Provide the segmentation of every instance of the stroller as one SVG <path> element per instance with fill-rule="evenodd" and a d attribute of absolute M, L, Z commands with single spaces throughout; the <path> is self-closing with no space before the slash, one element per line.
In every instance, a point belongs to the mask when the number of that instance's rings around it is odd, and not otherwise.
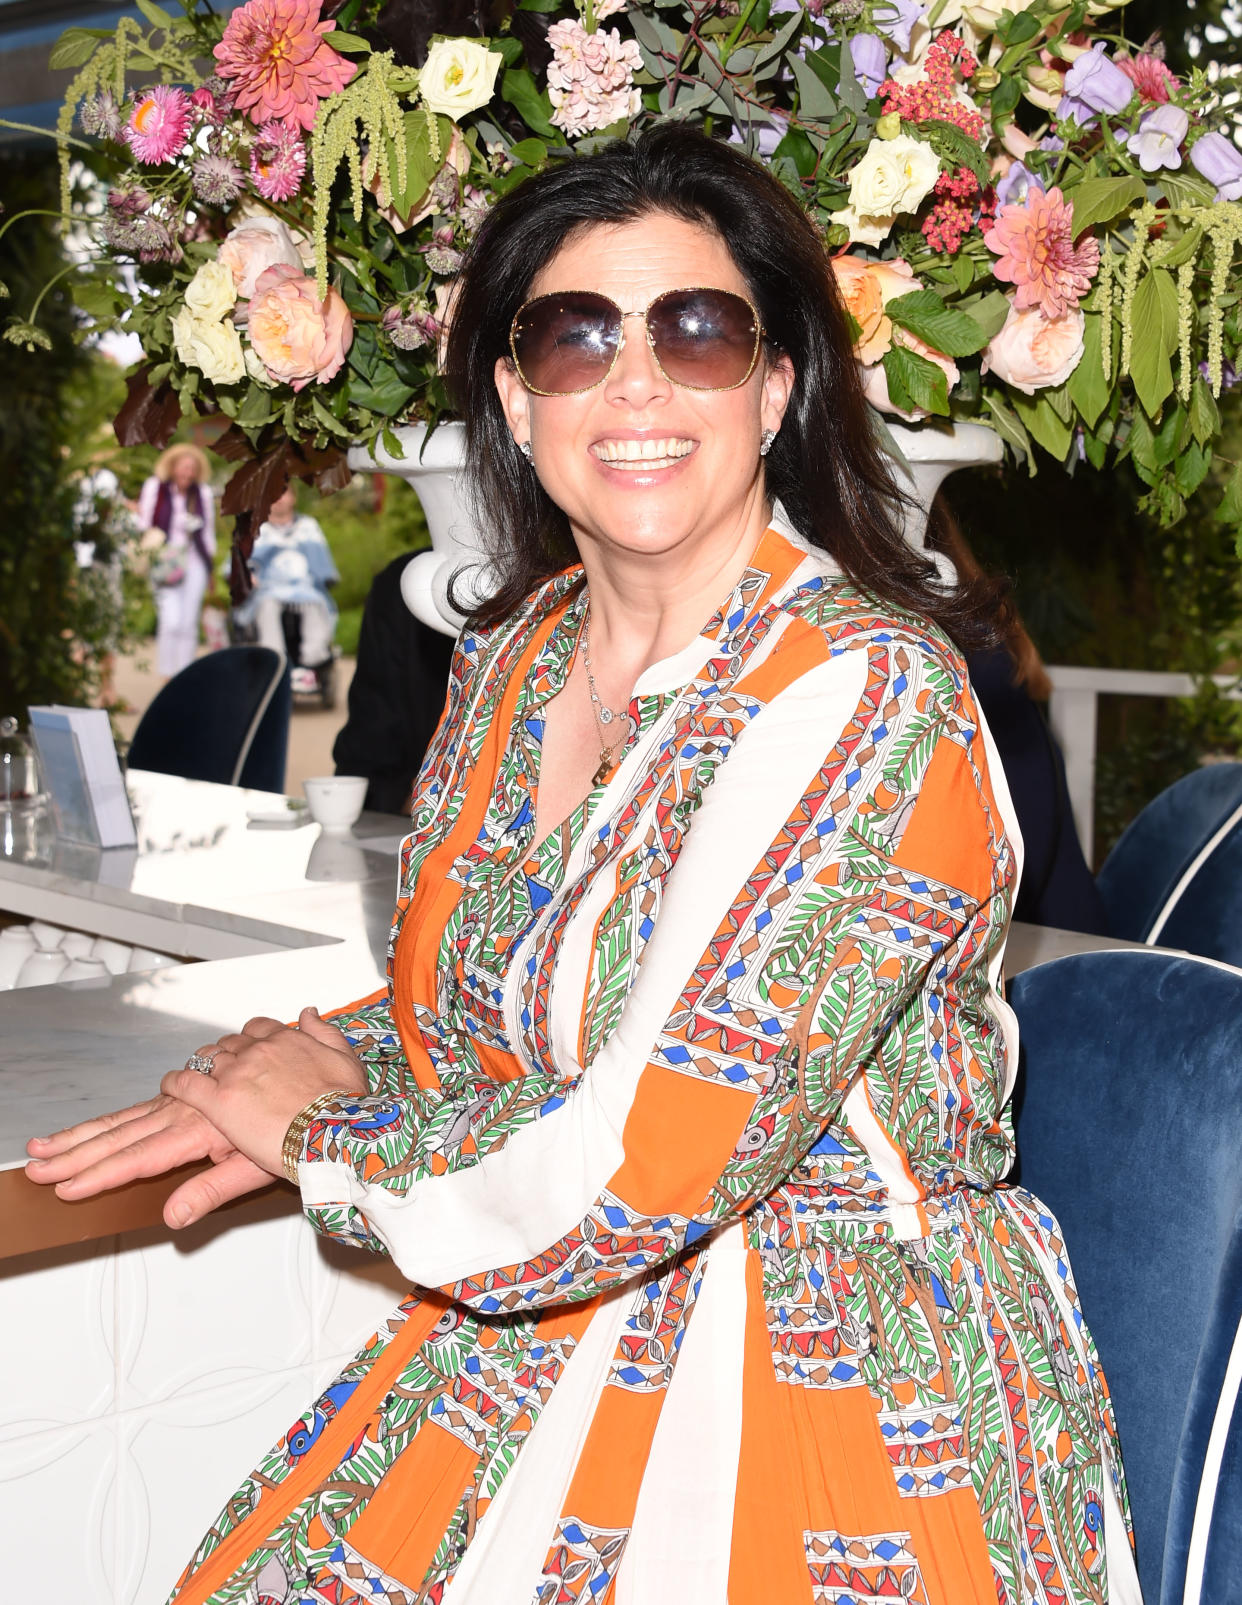
<path fill-rule="evenodd" d="M 235 643 L 259 641 L 258 608 L 266 599 L 279 603 L 279 619 L 287 657 L 291 667 L 291 685 L 295 697 L 317 697 L 325 710 L 336 705 L 336 662 L 340 649 L 330 640 L 327 657 L 318 652 L 316 661 L 306 662 L 303 644 L 305 615 L 309 607 L 319 609 L 330 605 L 313 584 L 305 557 L 299 552 L 292 550 L 278 553 L 270 562 L 262 584 L 230 615 L 230 637 Z M 323 638 L 325 631 L 317 623 L 316 635 Z"/>

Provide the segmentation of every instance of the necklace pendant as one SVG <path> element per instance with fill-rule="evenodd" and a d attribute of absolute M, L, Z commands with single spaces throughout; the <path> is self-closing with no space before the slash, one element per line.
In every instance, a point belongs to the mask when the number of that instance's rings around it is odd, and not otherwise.
<path fill-rule="evenodd" d="M 601 754 L 601 760 L 593 777 L 593 784 L 598 786 L 606 783 L 614 767 L 611 756 L 607 754 Z"/>
<path fill-rule="evenodd" d="M 599 709 L 599 719 L 602 724 L 607 725 L 613 721 L 614 715 L 611 709 L 606 706 L 601 705 Z"/>

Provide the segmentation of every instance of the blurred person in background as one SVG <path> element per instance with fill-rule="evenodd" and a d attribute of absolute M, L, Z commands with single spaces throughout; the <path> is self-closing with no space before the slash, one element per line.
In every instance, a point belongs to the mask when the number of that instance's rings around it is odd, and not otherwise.
<path fill-rule="evenodd" d="M 1062 757 L 1045 712 L 1053 687 L 1034 643 L 1011 605 L 1003 638 L 995 647 L 965 653 L 971 682 L 995 741 L 1017 815 L 1025 848 L 1023 873 L 1014 908 L 1014 918 L 1038 925 L 1102 935 L 1109 931 L 1104 906 L 1076 835 Z M 982 578 L 983 571 L 943 495 L 936 494 L 930 512 L 926 544 L 949 559 L 963 582 Z"/>
<path fill-rule="evenodd" d="M 412 787 L 445 705 L 453 638 L 428 626 L 411 613 L 400 590 L 403 572 L 418 553 L 407 551 L 376 575 L 368 594 L 359 635 L 355 670 L 348 693 L 348 718 L 337 737 L 332 754 L 337 773 L 367 777 L 366 807 L 374 811 L 409 814 Z"/>
<path fill-rule="evenodd" d="M 169 448 L 158 458 L 153 476 L 146 481 L 139 496 L 138 513 L 139 527 L 145 531 L 142 545 L 151 555 L 150 575 L 157 609 L 157 671 L 168 679 L 192 662 L 198 650 L 201 604 L 212 579 L 215 550 L 214 510 L 207 457 L 197 446 L 180 443 Z"/>
<path fill-rule="evenodd" d="M 329 589 L 340 580 L 328 543 L 316 518 L 297 512 L 296 490 L 290 485 L 272 505 L 268 519 L 261 526 L 249 561 L 256 588 L 234 613 L 237 625 L 254 629 L 259 643 L 283 654 L 287 650 L 283 616 L 290 609 L 297 611 L 300 627 L 297 669 L 309 674 L 331 661 L 337 611 Z"/>

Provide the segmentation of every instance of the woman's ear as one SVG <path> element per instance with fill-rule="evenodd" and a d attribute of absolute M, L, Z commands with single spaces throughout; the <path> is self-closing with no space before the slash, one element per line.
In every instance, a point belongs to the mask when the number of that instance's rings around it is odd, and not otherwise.
<path fill-rule="evenodd" d="M 795 371 L 791 360 L 786 353 L 782 352 L 765 367 L 761 408 L 761 420 L 763 429 L 778 432 L 791 396 L 795 378 Z"/>
<path fill-rule="evenodd" d="M 520 445 L 531 439 L 530 393 L 522 383 L 512 362 L 504 357 L 497 360 L 494 371 L 494 379 L 503 409 L 516 443 Z"/>

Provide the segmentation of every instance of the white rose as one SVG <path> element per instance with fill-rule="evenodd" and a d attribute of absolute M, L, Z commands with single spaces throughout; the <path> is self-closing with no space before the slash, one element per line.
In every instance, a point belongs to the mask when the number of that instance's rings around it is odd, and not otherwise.
<path fill-rule="evenodd" d="M 197 318 L 206 321 L 219 321 L 232 311 L 236 300 L 236 287 L 231 269 L 218 261 L 203 263 L 196 273 L 185 291 L 185 304 Z"/>
<path fill-rule="evenodd" d="M 862 158 L 851 171 L 849 201 L 853 212 L 861 219 L 876 220 L 914 211 L 934 186 L 940 170 L 938 157 L 928 144 L 905 135 L 888 140 L 872 139 Z"/>
<path fill-rule="evenodd" d="M 858 243 L 870 246 L 878 246 L 886 239 L 895 221 L 894 215 L 875 217 L 858 214 L 853 207 L 847 207 L 832 213 L 832 223 L 846 226 L 849 231 L 849 243 Z"/>
<path fill-rule="evenodd" d="M 302 271 L 303 263 L 295 241 L 283 222 L 268 213 L 247 218 L 231 230 L 219 249 L 217 259 L 232 272 L 237 299 L 248 302 L 254 294 L 257 278 L 269 267 L 282 263 Z"/>
<path fill-rule="evenodd" d="M 178 357 L 185 365 L 200 369 L 209 381 L 219 384 L 233 384 L 244 378 L 246 367 L 240 337 L 232 322 L 198 318 L 188 306 L 183 306 L 172 319 L 172 332 Z"/>
<path fill-rule="evenodd" d="M 246 345 L 244 349 L 244 362 L 246 373 L 254 380 L 264 388 L 273 388 L 277 382 L 269 372 L 262 361 L 254 350 L 252 346 Z"/>
<path fill-rule="evenodd" d="M 419 92 L 424 103 L 432 112 L 445 115 L 455 120 L 486 104 L 493 97 L 496 75 L 503 59 L 499 53 L 489 51 L 479 42 L 464 37 L 437 41 L 432 45 L 419 75 Z"/>

